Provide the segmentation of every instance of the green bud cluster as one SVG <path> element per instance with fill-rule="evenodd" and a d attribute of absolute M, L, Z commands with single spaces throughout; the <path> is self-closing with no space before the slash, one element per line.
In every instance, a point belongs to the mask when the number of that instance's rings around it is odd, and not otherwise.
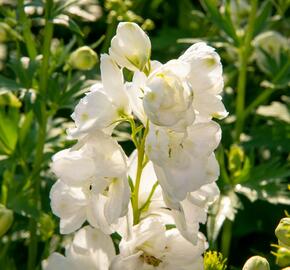
<path fill-rule="evenodd" d="M 223 256 L 221 253 L 214 251 L 209 251 L 204 254 L 204 270 L 226 270 L 227 267 L 226 264 L 227 259 L 223 258 Z"/>
<path fill-rule="evenodd" d="M 133 1 L 129 0 L 106 0 L 105 3 L 105 9 L 109 12 L 108 14 L 108 18 L 107 20 L 109 24 L 113 22 L 113 21 L 117 21 L 121 22 L 122 21 L 135 22 L 141 24 L 142 29 L 146 30 L 150 30 L 154 28 L 154 23 L 152 20 L 148 19 L 144 19 L 133 11 L 134 5 L 133 6 Z"/>
<path fill-rule="evenodd" d="M 281 219 L 275 231 L 275 234 L 278 239 L 278 245 L 271 245 L 278 249 L 277 250 L 276 252 L 272 252 L 276 257 L 276 262 L 279 266 L 284 267 L 286 267 L 290 265 L 290 217 L 286 217 L 286 218 Z"/>

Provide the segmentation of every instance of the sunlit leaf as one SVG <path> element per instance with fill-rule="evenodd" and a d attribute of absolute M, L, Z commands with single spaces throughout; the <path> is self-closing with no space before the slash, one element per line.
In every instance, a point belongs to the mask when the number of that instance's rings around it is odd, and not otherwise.
<path fill-rule="evenodd" d="M 252 201 L 259 199 L 265 200 L 271 203 L 275 204 L 279 203 L 284 204 L 290 204 L 290 194 L 287 188 L 287 182 L 286 178 L 290 176 L 290 166 L 286 164 L 280 164 L 278 161 L 272 160 L 262 164 L 251 168 L 251 169 L 247 177 L 247 181 L 236 185 L 235 191 L 245 195 Z"/>
<path fill-rule="evenodd" d="M 227 14 L 223 16 L 217 7 L 215 1 L 211 0 L 203 0 L 202 3 L 209 15 L 211 20 L 222 30 L 227 34 L 234 43 L 236 45 L 238 45 L 240 41 L 236 33 L 235 27 L 234 27 L 232 22 L 230 16 Z"/>

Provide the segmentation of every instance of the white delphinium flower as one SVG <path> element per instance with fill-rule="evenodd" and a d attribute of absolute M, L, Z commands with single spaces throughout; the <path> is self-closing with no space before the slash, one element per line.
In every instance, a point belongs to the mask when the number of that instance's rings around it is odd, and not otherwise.
<path fill-rule="evenodd" d="M 132 270 L 138 269 L 143 270 L 159 269 L 174 270 L 178 269 L 183 270 L 195 269 L 196 270 L 203 269 L 203 265 L 202 254 L 207 247 L 207 244 L 203 235 L 199 234 L 199 239 L 196 245 L 193 245 L 181 236 L 177 229 L 166 230 L 165 226 L 158 218 L 146 218 L 132 228 L 131 235 L 126 238 L 123 238 L 120 243 L 120 253 L 113 262 L 111 266 L 111 270 L 119 270 L 123 269 Z"/>
<path fill-rule="evenodd" d="M 117 223 L 119 217 L 124 216 L 127 211 L 130 196 L 130 192 L 127 177 L 126 157 L 122 149 L 113 138 L 101 132 L 96 132 L 82 140 L 72 149 L 62 151 L 53 158 L 52 169 L 59 179 L 53 186 L 50 193 L 51 205 L 54 214 L 60 217 L 60 229 L 61 233 L 70 233 L 79 228 L 86 220 L 93 226 L 99 228 L 106 233 L 112 233 L 111 225 Z"/>
<path fill-rule="evenodd" d="M 52 253 L 48 259 L 43 262 L 43 270 L 78 270 L 82 269 L 91 270 L 108 270 L 111 262 L 115 256 L 115 251 L 113 243 L 110 236 L 103 234 L 100 230 L 91 228 L 90 226 L 86 226 L 77 232 L 74 237 L 72 244 L 66 248 L 65 257 L 59 253 Z"/>
<path fill-rule="evenodd" d="M 167 129 L 151 125 L 146 142 L 146 152 L 149 158 L 154 164 L 154 168 L 163 191 L 167 200 L 172 202 L 172 204 L 182 201 L 186 198 L 187 193 L 197 190 L 202 186 L 208 183 L 214 182 L 217 178 L 219 174 L 219 168 L 213 152 L 220 142 L 221 132 L 219 125 L 212 121 L 205 123 L 199 123 L 191 125 L 187 130 L 187 135 L 171 131 Z"/>
<path fill-rule="evenodd" d="M 111 132 L 115 126 L 115 122 L 125 115 L 129 115 L 131 111 L 130 110 L 128 97 L 125 91 L 125 89 L 122 72 L 114 62 L 111 57 L 104 53 L 101 57 L 101 69 L 102 83 L 94 84 L 84 98 L 82 98 L 76 107 L 72 116 L 72 117 L 75 122 L 76 127 L 67 132 L 73 137 L 77 137 L 96 130 L 102 130 L 107 133 L 111 133 Z"/>
<path fill-rule="evenodd" d="M 171 210 L 170 212 L 173 217 L 176 227 L 185 239 L 193 243 L 197 242 L 197 234 L 196 232 L 199 228 L 199 223 L 205 224 L 207 218 L 207 214 L 209 206 L 214 202 L 215 202 L 219 195 L 219 191 L 218 187 L 215 182 L 209 184 L 203 185 L 199 190 L 192 192 L 187 195 L 186 199 L 181 202 L 179 206 L 178 205 L 179 210 L 174 209 L 170 209 L 169 205 L 166 206 Z"/>
<path fill-rule="evenodd" d="M 139 204 L 142 211 L 140 217 L 143 219 L 150 216 L 158 217 L 165 223 L 169 225 L 175 225 L 184 238 L 185 238 L 192 243 L 196 243 L 199 229 L 199 223 L 205 223 L 207 218 L 207 213 L 209 205 L 213 203 L 219 197 L 219 189 L 215 182 L 204 185 L 196 191 L 187 194 L 187 198 L 178 205 L 178 211 L 165 202 L 162 195 L 162 189 L 158 184 L 152 161 L 148 161 L 142 172 L 139 191 Z M 133 181 L 134 182 L 137 166 L 137 151 L 134 151 L 129 158 L 129 174 Z"/>
<path fill-rule="evenodd" d="M 224 84 L 222 74 L 222 66 L 219 55 L 215 51 L 215 49 L 207 45 L 203 41 L 198 43 L 194 44 L 189 48 L 179 58 L 179 60 L 190 65 L 190 71 L 188 74 L 187 78 L 190 83 L 193 90 L 194 99 L 193 100 L 193 106 L 200 121 L 206 121 L 214 117 L 219 118 L 224 118 L 228 114 L 221 100 L 221 96 L 219 94 L 222 92 Z"/>
<path fill-rule="evenodd" d="M 143 103 L 144 94 L 144 90 L 146 86 L 147 79 L 147 75 L 143 72 L 139 71 L 135 71 L 132 80 L 132 82 L 127 82 L 126 85 L 126 89 L 129 99 L 131 108 L 133 113 L 143 124 L 145 127 L 148 118 L 144 110 Z M 150 61 L 150 72 L 148 76 L 153 73 L 159 68 L 163 65 L 159 61 L 153 60 L 154 61 Z"/>
<path fill-rule="evenodd" d="M 122 22 L 118 24 L 116 33 L 111 42 L 111 46 L 109 50 L 110 56 L 117 62 L 119 66 L 124 67 L 130 70 L 134 71 L 139 70 L 143 70 L 146 65 L 150 59 L 151 51 L 151 43 L 149 38 L 146 34 L 136 23 L 130 22 Z"/>
<path fill-rule="evenodd" d="M 265 62 L 265 57 L 263 53 L 262 54 L 261 49 L 267 53 L 271 56 L 278 62 L 280 61 L 280 54 L 282 50 L 286 50 L 289 46 L 289 40 L 278 32 L 274 31 L 267 31 L 260 34 L 254 39 L 253 44 L 256 50 L 255 53 L 255 58 L 256 58 L 259 65 L 263 63 L 264 60 Z"/>
<path fill-rule="evenodd" d="M 193 100 L 194 98 L 192 89 L 185 79 L 189 71 L 189 65 L 177 60 L 172 60 L 151 73 L 146 82 L 146 84 L 143 90 L 144 92 L 143 102 L 144 110 L 150 121 L 156 125 L 166 127 L 178 131 L 184 131 L 186 127 L 193 123 L 195 116 L 193 105 Z"/>

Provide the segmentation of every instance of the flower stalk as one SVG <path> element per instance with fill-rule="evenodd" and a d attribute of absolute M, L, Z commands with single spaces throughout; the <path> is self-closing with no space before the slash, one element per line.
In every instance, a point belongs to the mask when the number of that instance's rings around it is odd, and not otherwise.
<path fill-rule="evenodd" d="M 237 90 L 236 105 L 236 122 L 235 133 L 236 141 L 239 142 L 240 138 L 240 134 L 242 133 L 244 126 L 244 119 L 245 99 L 246 95 L 247 75 L 247 66 L 251 52 L 251 44 L 254 33 L 255 27 L 255 23 L 257 8 L 257 0 L 251 0 L 251 11 L 245 39 L 244 41 L 239 49 L 239 70 Z"/>
<path fill-rule="evenodd" d="M 45 26 L 44 30 L 43 57 L 41 69 L 40 73 L 39 88 L 39 94 L 41 101 L 39 124 L 38 136 L 36 152 L 34 161 L 33 170 L 31 176 L 31 181 L 35 194 L 35 201 L 37 209 L 41 209 L 40 187 L 41 181 L 40 172 L 43 159 L 44 149 L 46 139 L 47 127 L 48 114 L 46 106 L 47 86 L 49 75 L 49 68 L 50 46 L 53 35 L 53 24 L 51 20 L 52 8 L 53 4 L 53 0 L 47 0 L 45 7 Z M 38 240 L 37 233 L 37 222 L 32 216 L 29 223 L 30 237 L 28 259 L 28 270 L 34 270 L 35 268 L 37 253 L 37 244 Z"/>
<path fill-rule="evenodd" d="M 145 149 L 145 145 L 146 137 L 149 131 L 149 127 L 148 122 L 147 122 L 141 142 L 138 148 L 137 147 L 138 155 L 138 161 L 137 166 L 136 179 L 134 189 L 132 196 L 133 219 L 133 225 L 140 223 L 139 222 L 141 211 L 141 209 L 139 209 L 139 192 L 141 179 L 142 171 L 144 167 Z"/>

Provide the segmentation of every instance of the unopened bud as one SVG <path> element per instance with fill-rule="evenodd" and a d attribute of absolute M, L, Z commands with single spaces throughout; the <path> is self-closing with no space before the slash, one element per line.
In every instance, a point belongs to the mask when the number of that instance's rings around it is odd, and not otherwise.
<path fill-rule="evenodd" d="M 8 209 L 3 205 L 0 205 L 0 237 L 2 237 L 8 230 L 11 226 L 13 221 L 13 211 Z"/>
<path fill-rule="evenodd" d="M 276 262 L 279 266 L 284 267 L 289 266 L 290 262 L 290 251 L 289 249 L 284 247 L 280 247 L 277 251 L 276 258 Z"/>
<path fill-rule="evenodd" d="M 268 262 L 265 258 L 258 256 L 254 256 L 250 258 L 246 261 L 246 262 L 242 269 L 243 270 L 270 270 L 270 267 Z"/>
<path fill-rule="evenodd" d="M 245 160 L 245 154 L 243 148 L 235 144 L 231 146 L 229 153 L 229 169 L 234 177 L 238 177 L 242 172 L 243 167 Z"/>
<path fill-rule="evenodd" d="M 73 68 L 81 70 L 89 70 L 93 68 L 97 62 L 98 61 L 98 57 L 96 53 L 90 48 L 88 46 L 84 46 L 79 48 L 71 54 L 69 59 L 69 63 Z"/>
<path fill-rule="evenodd" d="M 280 222 L 275 231 L 275 233 L 278 239 L 285 245 L 290 246 L 290 218 L 286 217 L 288 218 L 283 218 Z"/>

